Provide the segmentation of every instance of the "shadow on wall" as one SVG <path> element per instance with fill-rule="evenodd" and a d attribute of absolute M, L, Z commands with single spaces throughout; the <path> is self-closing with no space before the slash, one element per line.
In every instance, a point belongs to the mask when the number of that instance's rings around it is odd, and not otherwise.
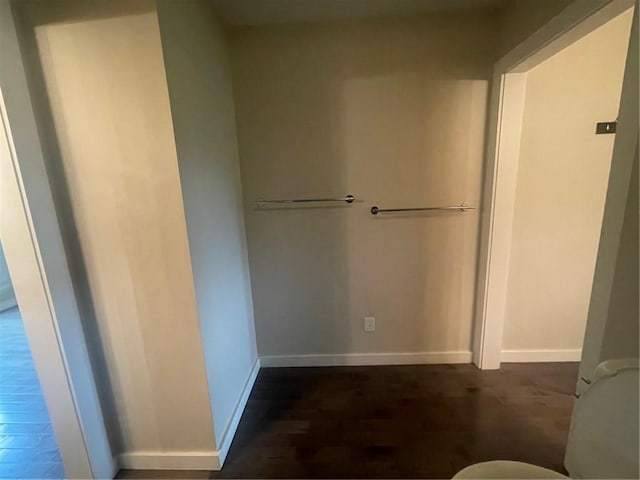
<path fill-rule="evenodd" d="M 259 355 L 280 355 L 427 352 L 470 352 L 479 212 L 372 216 L 370 206 L 404 207 L 470 204 L 479 207 L 488 83 L 494 54 L 494 19 L 488 14 L 456 13 L 395 20 L 378 20 L 310 25 L 234 28 L 231 32 L 233 74 Z M 340 208 L 259 211 L 253 207 L 257 199 L 341 196 L 352 193 L 363 202 Z M 377 333 L 364 334 L 362 323 L 365 316 L 377 317 Z"/>
<path fill-rule="evenodd" d="M 64 168 L 61 149 L 56 132 L 54 119 L 36 39 L 36 28 L 44 25 L 81 23 L 154 12 L 153 3 L 148 1 L 129 2 L 125 0 L 88 2 L 50 2 L 42 0 L 27 1 L 12 1 L 12 8 L 14 12 L 28 80 L 41 142 L 47 160 L 46 164 L 59 217 L 67 258 L 72 276 L 91 360 L 107 428 L 110 443 L 114 451 L 121 451 L 123 447 L 123 435 L 116 411 L 116 401 L 108 370 L 104 347 L 106 343 L 101 340 L 90 284 L 74 216 L 68 183 Z"/>

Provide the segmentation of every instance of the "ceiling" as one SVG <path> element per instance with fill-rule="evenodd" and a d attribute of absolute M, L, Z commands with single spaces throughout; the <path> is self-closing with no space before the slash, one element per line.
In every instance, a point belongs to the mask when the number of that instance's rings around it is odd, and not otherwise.
<path fill-rule="evenodd" d="M 315 22 L 335 20 L 393 16 L 402 16 L 425 13 L 458 10 L 498 9 L 511 0 L 211 0 L 216 11 L 224 23 L 231 25 L 258 25 L 303 22 Z"/>

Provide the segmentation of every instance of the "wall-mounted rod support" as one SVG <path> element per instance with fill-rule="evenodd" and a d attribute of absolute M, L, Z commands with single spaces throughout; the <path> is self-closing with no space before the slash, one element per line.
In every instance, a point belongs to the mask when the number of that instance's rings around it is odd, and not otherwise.
<path fill-rule="evenodd" d="M 376 215 L 379 213 L 396 212 L 424 211 L 460 211 L 464 212 L 468 210 L 474 210 L 475 208 L 464 203 L 458 206 L 427 207 L 402 208 L 386 209 L 379 208 L 378 206 L 373 206 L 370 210 L 371 214 Z"/>
<path fill-rule="evenodd" d="M 355 199 L 354 195 L 349 194 L 343 197 L 331 198 L 320 198 L 298 199 L 267 200 L 260 200 L 255 202 L 256 207 L 260 207 L 269 205 L 288 204 L 306 203 L 327 202 L 345 202 L 349 204 L 353 203 Z"/>

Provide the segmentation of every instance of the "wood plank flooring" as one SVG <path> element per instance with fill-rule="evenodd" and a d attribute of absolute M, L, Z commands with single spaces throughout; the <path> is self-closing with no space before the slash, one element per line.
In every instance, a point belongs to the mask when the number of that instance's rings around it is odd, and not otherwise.
<path fill-rule="evenodd" d="M 0 479 L 58 479 L 64 477 L 64 470 L 36 371 L 20 314 L 16 307 L 0 313 Z"/>
<path fill-rule="evenodd" d="M 527 462 L 564 472 L 562 463 L 573 404 L 578 365 L 573 363 L 505 364 L 499 371 L 481 371 L 470 365 L 442 365 L 322 368 L 269 368 L 261 369 L 222 472 L 121 471 L 118 478 L 448 478 L 467 465 L 486 460 L 507 459 Z"/>

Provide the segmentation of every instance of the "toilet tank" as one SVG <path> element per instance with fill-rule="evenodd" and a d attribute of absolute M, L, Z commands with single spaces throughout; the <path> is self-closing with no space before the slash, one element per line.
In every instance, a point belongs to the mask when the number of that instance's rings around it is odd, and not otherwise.
<path fill-rule="evenodd" d="M 639 478 L 639 380 L 638 359 L 620 359 L 606 361 L 599 365 L 589 386 L 576 401 L 565 456 L 565 466 L 571 478 Z"/>

